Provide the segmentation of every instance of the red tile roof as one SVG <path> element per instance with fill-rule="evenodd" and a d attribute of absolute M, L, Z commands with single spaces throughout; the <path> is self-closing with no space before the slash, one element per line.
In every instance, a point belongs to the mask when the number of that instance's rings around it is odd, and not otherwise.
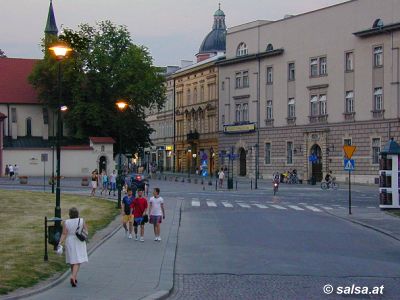
<path fill-rule="evenodd" d="M 115 140 L 111 137 L 89 137 L 90 140 L 95 144 L 114 144 L 115 142 Z"/>
<path fill-rule="evenodd" d="M 93 150 L 93 148 L 88 145 L 69 145 L 67 146 L 62 146 L 61 149 L 64 150 Z"/>
<path fill-rule="evenodd" d="M 31 73 L 34 66 L 39 60 L 35 59 L 6 58 L 5 58 L 0 58 L 0 103 L 21 104 L 38 104 L 40 103 L 35 90 L 28 82 L 28 77 Z"/>

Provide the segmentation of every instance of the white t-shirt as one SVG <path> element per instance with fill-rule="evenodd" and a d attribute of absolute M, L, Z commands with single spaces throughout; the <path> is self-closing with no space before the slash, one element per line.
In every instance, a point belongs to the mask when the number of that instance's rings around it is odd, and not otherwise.
<path fill-rule="evenodd" d="M 110 175 L 110 182 L 112 183 L 116 183 L 116 177 L 117 175 L 113 173 Z"/>
<path fill-rule="evenodd" d="M 161 204 L 165 203 L 162 197 L 154 198 L 156 197 L 151 197 L 150 200 L 150 204 L 152 204 L 151 211 L 150 210 L 150 215 L 158 216 L 162 216 L 163 215 L 162 213 Z"/>
<path fill-rule="evenodd" d="M 14 172 L 14 168 L 11 164 L 9 167 L 9 172 Z"/>
<path fill-rule="evenodd" d="M 220 171 L 219 174 L 219 179 L 224 179 L 224 177 L 225 175 L 223 171 Z"/>

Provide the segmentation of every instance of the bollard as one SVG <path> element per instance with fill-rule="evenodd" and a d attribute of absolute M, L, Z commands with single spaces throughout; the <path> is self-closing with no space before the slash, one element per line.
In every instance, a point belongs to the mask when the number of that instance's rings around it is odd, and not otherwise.
<path fill-rule="evenodd" d="M 252 178 L 251 180 L 251 191 L 253 189 Z"/>
<path fill-rule="evenodd" d="M 217 190 L 218 179 L 217 181 L 216 179 L 215 186 L 215 190 Z"/>
<path fill-rule="evenodd" d="M 44 261 L 48 261 L 48 255 L 47 240 L 47 216 L 45 216 L 44 226 L 45 230 L 44 229 L 45 233 L 45 246 Z"/>

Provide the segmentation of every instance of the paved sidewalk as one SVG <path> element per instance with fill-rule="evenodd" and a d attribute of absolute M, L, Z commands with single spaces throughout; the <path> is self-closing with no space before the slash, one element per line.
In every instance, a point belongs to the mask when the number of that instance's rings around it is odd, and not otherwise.
<path fill-rule="evenodd" d="M 153 226 L 149 223 L 145 227 L 145 243 L 126 238 L 124 230 L 119 226 L 100 245 L 89 257 L 89 262 L 82 265 L 78 277 L 78 288 L 72 288 L 69 283 L 70 271 L 66 271 L 55 287 L 53 282 L 47 286 L 38 288 L 45 291 L 23 298 L 20 294 L 15 297 L 4 297 L 4 299 L 38 299 L 42 300 L 51 299 L 100 299 L 158 299 L 167 296 L 173 289 L 173 277 L 178 230 L 180 221 L 181 200 L 173 198 L 165 198 L 166 218 L 161 225 L 161 242 L 154 242 Z M 114 230 L 118 221 L 114 221 L 106 230 Z"/>
<path fill-rule="evenodd" d="M 387 211 L 383 211 L 378 209 L 368 210 L 364 208 L 352 208 L 352 213 L 353 214 L 349 215 L 348 210 L 335 210 L 327 212 L 327 213 L 363 226 L 374 230 L 384 234 L 393 238 L 400 241 L 400 218 L 389 214 Z"/>

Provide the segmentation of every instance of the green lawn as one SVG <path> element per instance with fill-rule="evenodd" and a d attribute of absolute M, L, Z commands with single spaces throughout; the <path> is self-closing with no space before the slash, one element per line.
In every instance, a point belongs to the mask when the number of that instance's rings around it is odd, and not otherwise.
<path fill-rule="evenodd" d="M 45 279 L 58 272 L 66 270 L 68 267 L 65 262 L 65 256 L 56 256 L 51 245 L 49 245 L 49 261 L 44 263 L 44 216 L 50 217 L 54 216 L 55 194 L 19 191 L 8 191 L 0 190 L 0 294 L 5 294 L 18 288 L 31 286 Z M 98 230 L 107 226 L 115 217 L 118 213 L 114 203 L 96 198 L 68 195 L 61 195 L 62 216 L 63 220 L 68 219 L 68 209 L 74 206 L 78 208 L 81 217 L 85 218 L 91 236 Z"/>

